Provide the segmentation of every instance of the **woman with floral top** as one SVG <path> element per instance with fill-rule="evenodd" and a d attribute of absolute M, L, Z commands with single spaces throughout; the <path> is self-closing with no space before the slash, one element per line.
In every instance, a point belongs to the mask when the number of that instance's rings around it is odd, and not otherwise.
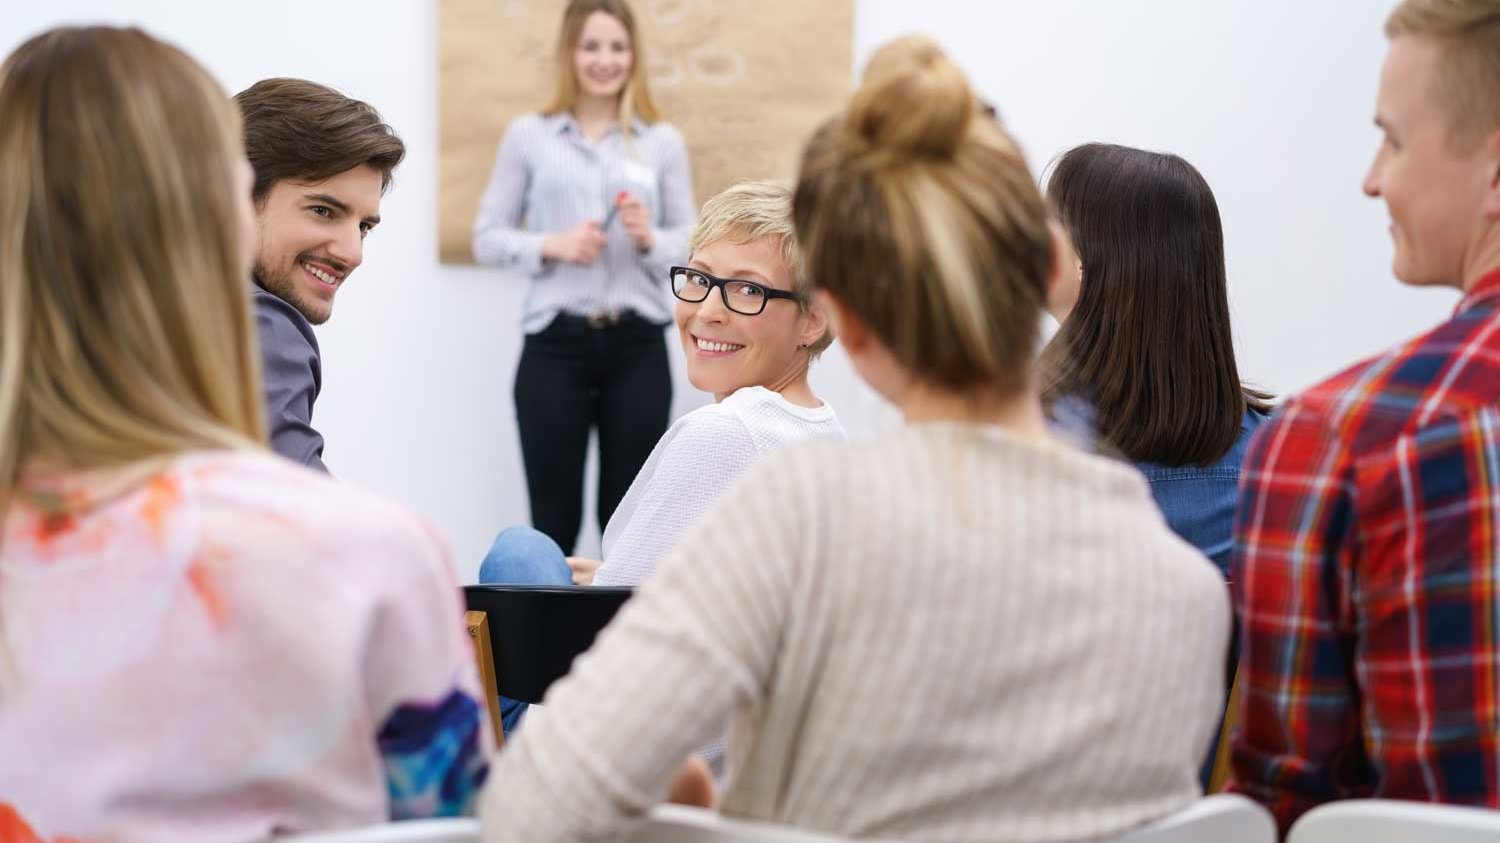
<path fill-rule="evenodd" d="M 487 741 L 447 553 L 421 523 L 387 503 L 268 453 L 246 285 L 255 243 L 250 181 L 233 104 L 191 58 L 135 29 L 53 29 L 26 42 L 0 66 L 0 646 L 0 841 L 253 841 L 280 834 L 466 811 L 486 771 Z"/>

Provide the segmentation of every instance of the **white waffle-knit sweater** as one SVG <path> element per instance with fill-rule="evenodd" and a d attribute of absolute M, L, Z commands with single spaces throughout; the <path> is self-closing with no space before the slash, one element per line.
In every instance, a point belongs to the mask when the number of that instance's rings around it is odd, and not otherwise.
<path fill-rule="evenodd" d="M 773 390 L 757 386 L 739 389 L 716 404 L 701 407 L 683 416 L 663 435 L 611 517 L 602 538 L 603 558 L 592 584 L 602 586 L 635 586 L 644 581 L 681 535 L 765 452 L 818 437 L 830 437 L 843 442 L 846 434 L 827 402 L 814 409 L 795 405 Z"/>
<path fill-rule="evenodd" d="M 1212 564 L 1168 529 L 1143 480 L 1132 468 L 1052 442 L 1023 441 L 994 428 L 923 423 L 854 446 L 816 443 L 781 450 L 764 458 L 691 529 L 545 702 L 550 716 L 529 724 L 499 755 L 484 796 L 485 840 L 538 842 L 608 839 L 659 800 L 677 764 L 732 717 L 725 813 L 863 838 L 921 841 L 1064 841 L 1110 835 L 1184 807 L 1198 796 L 1197 772 L 1222 704 L 1222 675 L 1230 618 L 1226 588 Z"/>

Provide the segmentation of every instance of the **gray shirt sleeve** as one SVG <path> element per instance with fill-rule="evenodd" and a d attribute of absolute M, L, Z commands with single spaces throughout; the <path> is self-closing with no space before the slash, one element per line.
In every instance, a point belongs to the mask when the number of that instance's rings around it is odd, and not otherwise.
<path fill-rule="evenodd" d="M 270 444 L 275 453 L 319 471 L 328 471 L 321 459 L 324 446 L 323 436 L 312 426 L 313 407 L 321 386 L 320 352 L 310 324 L 293 307 L 274 295 L 257 287 L 253 293 L 257 325 L 262 353 L 262 373 Z"/>
<path fill-rule="evenodd" d="M 642 257 L 650 276 L 665 279 L 671 264 L 685 263 L 689 252 L 689 237 L 696 221 L 697 208 L 692 186 L 689 158 L 682 136 L 676 129 L 663 125 L 663 132 L 669 140 L 665 143 L 666 153 L 659 179 L 660 206 L 653 231 L 654 241 L 652 249 Z"/>
<path fill-rule="evenodd" d="M 505 268 L 516 268 L 533 275 L 541 271 L 543 260 L 540 248 L 546 234 L 522 230 L 522 224 L 526 217 L 526 199 L 529 177 L 526 159 L 527 133 L 534 132 L 531 121 L 523 118 L 514 122 L 503 138 L 472 229 L 472 251 L 477 263 Z"/>

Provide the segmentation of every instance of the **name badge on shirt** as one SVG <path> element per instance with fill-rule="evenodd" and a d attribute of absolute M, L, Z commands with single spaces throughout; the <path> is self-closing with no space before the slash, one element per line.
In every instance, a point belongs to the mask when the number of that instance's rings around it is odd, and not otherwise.
<path fill-rule="evenodd" d="M 651 169 L 635 161 L 625 161 L 623 168 L 623 176 L 626 181 L 648 187 L 655 184 L 655 175 Z"/>

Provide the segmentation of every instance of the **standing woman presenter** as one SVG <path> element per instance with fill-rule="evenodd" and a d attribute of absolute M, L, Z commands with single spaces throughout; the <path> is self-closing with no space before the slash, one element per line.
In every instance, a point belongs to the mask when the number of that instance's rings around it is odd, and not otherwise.
<path fill-rule="evenodd" d="M 663 328 L 672 322 L 672 298 L 666 282 L 669 267 L 684 260 L 695 211 L 687 153 L 680 132 L 661 119 L 648 90 L 643 46 L 633 13 L 625 0 L 571 0 L 564 14 L 556 51 L 556 92 L 543 111 L 514 119 L 505 134 L 473 228 L 472 252 L 480 264 L 521 270 L 529 279 L 521 324 L 526 336 L 515 380 L 514 394 L 533 525 L 571 554 L 581 526 L 585 460 L 590 432 L 598 429 L 600 463 L 596 516 L 604 525 L 668 424 L 672 389 Z"/>

